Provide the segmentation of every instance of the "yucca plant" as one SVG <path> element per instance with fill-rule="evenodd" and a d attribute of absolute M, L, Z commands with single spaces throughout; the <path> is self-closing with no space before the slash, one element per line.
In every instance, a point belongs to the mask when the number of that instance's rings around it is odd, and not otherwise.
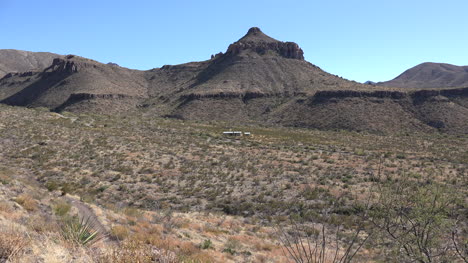
<path fill-rule="evenodd" d="M 64 219 L 62 227 L 62 233 L 65 239 L 69 240 L 79 245 L 88 246 L 93 244 L 100 240 L 101 238 L 100 234 L 98 230 L 96 230 L 96 222 L 90 217 L 80 217 L 82 218 L 75 217 Z"/>
<path fill-rule="evenodd" d="M 293 221 L 291 231 L 287 231 L 280 227 L 278 232 L 280 241 L 282 246 L 283 253 L 291 258 L 296 263 L 324 263 L 328 262 L 333 263 L 350 263 L 371 235 L 371 233 L 365 233 L 361 225 L 360 227 L 352 233 L 352 238 L 346 242 L 340 242 L 339 237 L 339 233 L 342 229 L 338 227 L 334 236 L 331 234 L 327 233 L 325 225 L 323 223 L 320 230 L 316 229 L 312 235 L 308 235 L 308 230 L 304 227 Z"/>

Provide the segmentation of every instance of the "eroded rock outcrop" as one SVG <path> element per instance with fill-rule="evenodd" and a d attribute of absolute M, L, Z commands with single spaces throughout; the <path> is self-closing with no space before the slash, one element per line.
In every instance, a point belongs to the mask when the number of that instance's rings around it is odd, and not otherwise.
<path fill-rule="evenodd" d="M 78 64 L 74 61 L 70 59 L 74 57 L 71 54 L 64 59 L 60 58 L 56 58 L 54 59 L 52 64 L 49 68 L 49 70 L 55 72 L 59 72 L 74 73 L 78 72 Z"/>

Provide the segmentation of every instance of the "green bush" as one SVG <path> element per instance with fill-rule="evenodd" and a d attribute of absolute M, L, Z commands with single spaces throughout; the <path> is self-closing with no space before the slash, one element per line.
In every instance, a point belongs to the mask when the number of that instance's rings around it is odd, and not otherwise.
<path fill-rule="evenodd" d="M 414 179 L 414 176 L 407 176 L 397 181 L 386 181 L 378 191 L 379 199 L 373 206 L 371 210 L 372 223 L 379 231 L 385 243 L 391 251 L 389 260 L 395 259 L 414 262 L 453 262 L 456 256 L 451 239 L 451 234 L 456 225 L 455 215 L 457 210 L 463 210 L 463 205 L 455 190 L 445 185 L 434 183 L 429 183 L 423 178 Z"/>
<path fill-rule="evenodd" d="M 242 246 L 240 242 L 237 240 L 231 238 L 229 239 L 228 239 L 223 250 L 223 252 L 228 253 L 232 255 L 235 255 L 241 247 Z"/>
<path fill-rule="evenodd" d="M 56 203 L 53 208 L 55 214 L 58 216 L 62 217 L 66 215 L 70 211 L 71 207 L 72 206 L 68 203 L 64 201 L 60 201 Z"/>
<path fill-rule="evenodd" d="M 45 187 L 49 190 L 47 191 L 54 191 L 58 189 L 59 187 L 57 182 L 52 180 L 48 181 L 45 183 Z"/>
<path fill-rule="evenodd" d="M 200 249 L 212 249 L 213 247 L 212 241 L 209 239 L 208 239 L 204 241 L 200 244 Z"/>

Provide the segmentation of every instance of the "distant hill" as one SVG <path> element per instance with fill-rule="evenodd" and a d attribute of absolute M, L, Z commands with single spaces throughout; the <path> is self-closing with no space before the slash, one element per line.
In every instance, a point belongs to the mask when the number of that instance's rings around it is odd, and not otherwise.
<path fill-rule="evenodd" d="M 13 72 L 22 72 L 42 69 L 50 65 L 54 58 L 61 57 L 61 55 L 45 52 L 33 52 L 17 50 L 9 49 L 0 50 L 0 78 L 1 78 L 8 73 Z"/>
<path fill-rule="evenodd" d="M 376 85 L 406 88 L 433 88 L 456 87 L 468 87 L 468 66 L 457 66 L 449 64 L 439 63 L 423 63 L 407 70 L 393 80 L 378 83 Z"/>
<path fill-rule="evenodd" d="M 143 98 L 147 97 L 145 80 L 142 72 L 128 69 L 113 65 L 108 65 L 74 55 L 69 55 L 53 59 L 50 65 L 41 71 L 30 71 L 19 73 L 9 73 L 0 80 L 0 100 L 5 104 L 33 107 L 45 107 L 59 111 L 66 108 L 71 111 L 87 111 L 104 112 L 132 109 L 136 108 L 137 102 Z M 83 108 L 76 108 L 76 103 L 84 100 L 90 102 Z"/>
<path fill-rule="evenodd" d="M 90 112 L 111 114 L 115 113 L 124 114 L 129 111 L 139 111 L 143 114 L 190 120 L 221 121 L 232 123 L 251 123 L 325 129 L 342 129 L 380 133 L 413 132 L 421 131 L 426 132 L 439 131 L 453 133 L 468 133 L 468 88 L 437 89 L 433 90 L 397 88 L 362 84 L 333 75 L 304 60 L 303 51 L 296 43 L 279 41 L 266 35 L 257 27 L 249 30 L 245 36 L 230 45 L 224 53 L 220 53 L 205 61 L 165 66 L 146 71 L 131 70 L 112 64 L 104 64 L 88 59 L 71 55 L 56 58 L 47 66 L 39 70 L 7 74 L 0 81 L 0 102 L 12 105 L 32 107 L 43 106 L 55 111 Z"/>

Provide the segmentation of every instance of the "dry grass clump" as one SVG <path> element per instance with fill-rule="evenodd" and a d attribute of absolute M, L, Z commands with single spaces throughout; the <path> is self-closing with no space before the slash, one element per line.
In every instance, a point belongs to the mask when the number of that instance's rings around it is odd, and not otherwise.
<path fill-rule="evenodd" d="M 21 257 L 26 251 L 30 243 L 30 239 L 20 232 L 16 230 L 12 229 L 4 229 L 3 226 L 0 230 L 0 262 L 13 262 Z"/>
<path fill-rule="evenodd" d="M 141 257 L 142 262 L 148 258 L 154 258 L 155 256 L 172 257 L 169 255 L 174 255 L 178 262 L 217 262 L 212 254 L 216 251 L 202 249 L 195 240 L 183 240 L 178 232 L 178 228 L 164 234 L 164 232 L 160 225 L 148 224 L 143 224 L 139 223 L 132 227 L 124 229 L 126 227 L 118 225 L 112 228 L 111 233 L 120 234 L 119 231 L 123 231 L 128 236 L 120 243 L 120 247 L 125 251 L 108 253 L 105 257 L 118 257 L 125 258 L 134 254 L 138 257 Z M 164 261 L 162 258 L 155 262 L 173 262 L 171 261 Z"/>
<path fill-rule="evenodd" d="M 111 228 L 111 236 L 119 240 L 123 240 L 127 238 L 128 237 L 130 233 L 128 228 L 124 226 L 120 225 L 116 225 Z"/>
<path fill-rule="evenodd" d="M 38 207 L 38 202 L 29 195 L 27 194 L 22 194 L 15 198 L 15 202 L 16 202 L 22 206 L 25 209 L 30 212 L 32 211 L 36 211 Z"/>
<path fill-rule="evenodd" d="M 60 228 L 58 224 L 55 220 L 52 220 L 52 219 L 40 214 L 34 214 L 36 215 L 32 215 L 28 218 L 28 222 L 27 227 L 32 230 L 33 230 L 38 233 L 57 233 L 60 229 Z"/>
<path fill-rule="evenodd" d="M 12 207 L 8 203 L 4 201 L 0 201 L 0 213 L 8 214 L 12 212 L 13 211 Z"/>
<path fill-rule="evenodd" d="M 166 250 L 158 248 L 150 244 L 147 244 L 141 241 L 133 239 L 129 239 L 121 243 L 120 246 L 111 248 L 107 251 L 96 257 L 95 261 L 99 263 L 118 263 L 137 262 L 142 263 L 151 262 L 172 263 L 179 262 L 176 256 L 173 252 Z"/>

